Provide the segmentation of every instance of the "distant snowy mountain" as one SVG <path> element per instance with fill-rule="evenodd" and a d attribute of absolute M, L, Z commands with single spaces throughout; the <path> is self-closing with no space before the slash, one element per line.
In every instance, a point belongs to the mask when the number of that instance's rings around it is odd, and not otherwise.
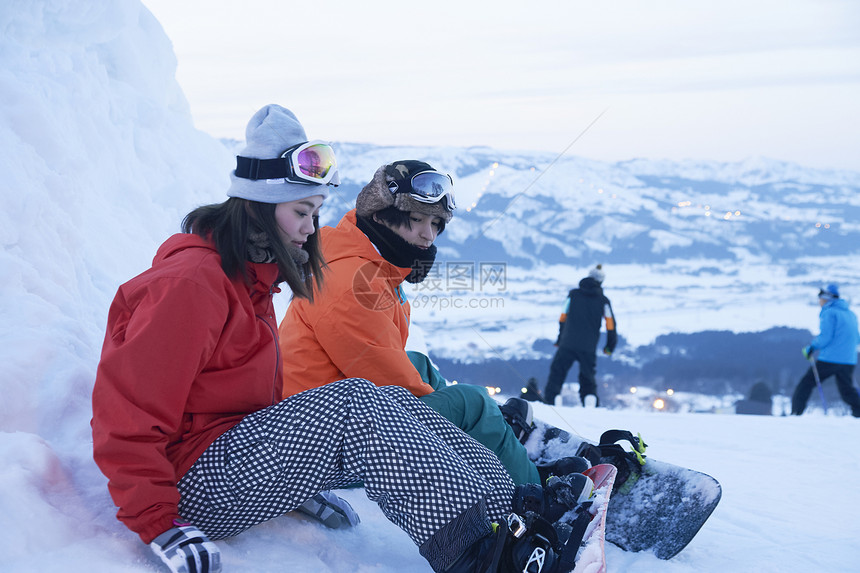
<path fill-rule="evenodd" d="M 365 144 L 340 143 L 337 147 L 344 183 L 327 206 L 324 221 L 332 225 L 354 202 L 355 196 L 381 163 L 416 157 L 454 175 L 458 208 L 454 219 L 437 242 L 440 248 L 435 279 L 411 289 L 416 322 L 431 332 L 426 341 L 434 354 L 468 361 L 499 357 L 535 357 L 532 345 L 538 339 L 555 339 L 559 309 L 568 289 L 575 286 L 596 262 L 606 265 L 606 291 L 615 306 L 621 334 L 634 345 L 646 344 L 660 334 L 706 330 L 759 331 L 775 326 L 817 329 L 816 289 L 824 282 L 838 281 L 849 298 L 860 285 L 860 172 L 813 170 L 795 164 L 761 158 L 735 163 L 637 160 L 609 163 L 547 153 L 471 148 L 381 147 Z"/>
<path fill-rule="evenodd" d="M 759 159 L 738 163 L 652 161 L 641 160 L 607 163 L 575 157 L 556 157 L 548 153 L 499 151 L 485 148 L 452 149 L 386 148 L 344 144 L 339 147 L 346 174 L 357 191 L 379 163 L 406 156 L 423 158 L 455 176 L 458 204 L 456 224 L 439 240 L 451 256 L 500 260 L 521 266 L 564 264 L 586 265 L 593 260 L 616 264 L 660 264 L 674 258 L 706 258 L 741 261 L 754 257 L 771 262 L 789 262 L 806 255 L 848 255 L 860 252 L 860 173 L 814 170 L 779 161 Z"/>

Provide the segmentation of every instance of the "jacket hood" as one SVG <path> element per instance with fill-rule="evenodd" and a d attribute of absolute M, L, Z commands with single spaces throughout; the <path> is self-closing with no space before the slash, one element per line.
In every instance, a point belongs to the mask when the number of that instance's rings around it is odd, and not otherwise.
<path fill-rule="evenodd" d="M 193 249 L 203 249 L 209 255 L 217 257 L 220 265 L 220 256 L 213 242 L 192 233 L 180 233 L 170 237 L 159 247 L 153 260 L 153 267 L 157 264 L 175 260 Z M 278 265 L 274 263 L 255 263 L 247 262 L 247 269 L 248 275 L 251 281 L 251 289 L 260 292 L 281 292 L 276 285 L 280 282 Z"/>
<path fill-rule="evenodd" d="M 183 234 L 176 234 L 170 237 L 159 247 L 153 260 L 153 264 L 161 262 L 181 252 L 191 248 L 202 248 L 210 251 L 217 255 L 217 251 L 212 243 L 195 234 L 181 233 Z"/>
<path fill-rule="evenodd" d="M 587 277 L 582 279 L 579 283 L 579 288 L 585 295 L 590 296 L 597 296 L 602 295 L 603 291 L 601 285 L 595 279 L 590 277 Z"/>

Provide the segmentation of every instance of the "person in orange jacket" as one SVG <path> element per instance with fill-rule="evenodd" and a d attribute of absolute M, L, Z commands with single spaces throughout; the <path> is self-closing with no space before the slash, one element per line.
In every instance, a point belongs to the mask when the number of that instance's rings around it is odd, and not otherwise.
<path fill-rule="evenodd" d="M 315 290 L 313 302 L 297 298 L 292 301 L 280 326 L 286 396 L 348 377 L 365 378 L 380 386 L 401 385 L 498 455 L 516 484 L 541 483 L 541 476 L 494 401 L 483 387 L 467 385 L 439 385 L 435 388 L 422 379 L 405 350 L 409 330 L 410 306 L 402 287 L 402 282 L 421 283 L 431 270 L 436 254 L 435 240 L 452 218 L 454 207 L 452 178 L 422 161 L 405 160 L 381 166 L 357 197 L 355 209 L 348 212 L 335 228 L 325 227 L 321 230 L 322 249 L 327 264 L 325 286 Z"/>
<path fill-rule="evenodd" d="M 309 300 L 322 283 L 317 213 L 338 174 L 333 152 L 329 145 L 310 141 L 290 110 L 270 104 L 251 117 L 226 202 L 195 208 L 183 221 L 183 233 L 171 237 L 159 248 L 151 268 L 120 286 L 112 303 L 92 397 L 93 455 L 118 509 L 117 518 L 140 537 L 173 573 L 215 573 L 221 571 L 220 550 L 213 540 L 237 534 L 254 525 L 293 510 L 323 491 L 362 481 L 367 495 L 391 521 L 406 531 L 435 571 L 468 571 L 497 545 L 529 556 L 533 548 L 554 559 L 553 548 L 531 531 L 513 539 L 506 526 L 515 511 L 515 486 L 496 456 L 399 386 L 380 388 L 360 377 L 338 381 L 282 399 L 283 386 L 279 358 L 301 351 L 291 348 L 280 350 L 272 297 L 286 281 L 296 298 Z"/>

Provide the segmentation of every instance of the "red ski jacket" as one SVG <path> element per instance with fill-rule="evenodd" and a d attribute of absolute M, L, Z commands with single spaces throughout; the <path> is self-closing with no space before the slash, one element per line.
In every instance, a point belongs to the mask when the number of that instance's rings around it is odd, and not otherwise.
<path fill-rule="evenodd" d="M 108 489 L 118 509 L 117 517 L 146 543 L 171 527 L 179 516 L 177 506 L 180 498 L 176 484 L 201 454 L 217 437 L 240 421 L 244 416 L 280 401 L 282 392 L 275 316 L 272 301 L 279 270 L 275 264 L 247 264 L 252 283 L 248 287 L 242 279 L 229 280 L 221 268 L 220 257 L 212 244 L 194 234 L 173 235 L 159 248 L 151 268 L 120 287 L 109 310 L 106 334 L 93 392 L 93 436 L 94 460 L 109 480 Z"/>

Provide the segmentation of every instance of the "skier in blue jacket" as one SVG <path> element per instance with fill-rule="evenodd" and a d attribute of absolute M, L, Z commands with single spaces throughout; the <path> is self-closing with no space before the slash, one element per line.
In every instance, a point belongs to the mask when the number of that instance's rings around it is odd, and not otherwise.
<path fill-rule="evenodd" d="M 860 395 L 853 383 L 853 373 L 857 360 L 857 347 L 860 342 L 857 317 L 848 307 L 848 302 L 840 298 L 838 286 L 834 283 L 819 291 L 820 315 L 820 334 L 807 346 L 801 350 L 807 359 L 813 360 L 814 352 L 818 352 L 817 368 L 820 382 L 834 375 L 841 398 L 852 408 L 853 416 L 860 417 Z M 792 397 L 792 415 L 802 415 L 810 395 L 816 384 L 813 365 L 807 371 L 796 387 Z"/>

